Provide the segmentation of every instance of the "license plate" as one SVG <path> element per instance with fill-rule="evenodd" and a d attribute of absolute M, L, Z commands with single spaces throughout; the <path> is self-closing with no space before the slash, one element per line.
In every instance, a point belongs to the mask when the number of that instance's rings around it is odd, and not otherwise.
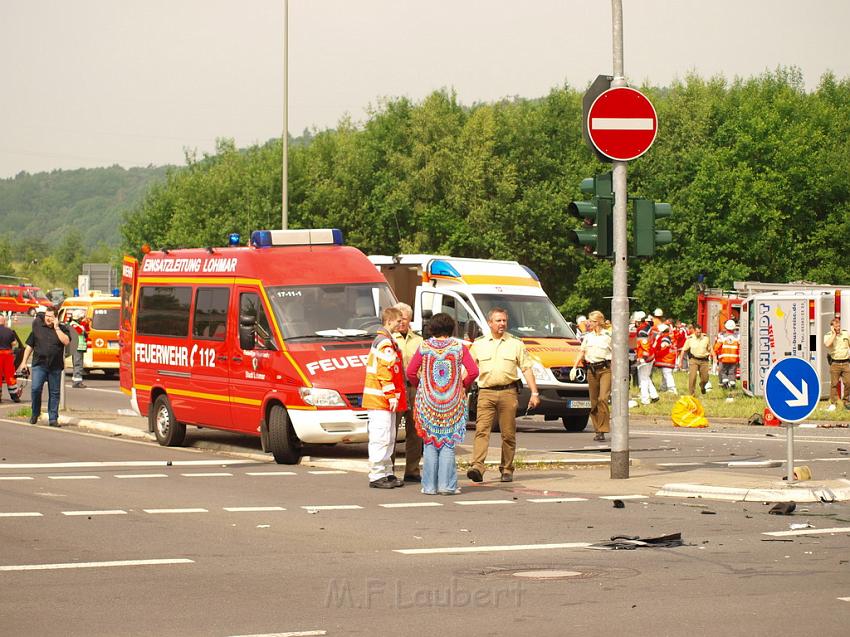
<path fill-rule="evenodd" d="M 117 340 L 111 340 L 109 341 L 108 342 L 108 348 L 118 348 L 119 346 L 119 344 Z"/>
<path fill-rule="evenodd" d="M 575 408 L 590 408 L 591 404 L 589 400 L 569 400 L 568 403 L 568 407 Z"/>

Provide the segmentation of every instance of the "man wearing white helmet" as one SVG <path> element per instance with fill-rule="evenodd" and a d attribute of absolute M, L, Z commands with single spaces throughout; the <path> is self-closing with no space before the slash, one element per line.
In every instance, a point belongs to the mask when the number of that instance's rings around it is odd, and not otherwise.
<path fill-rule="evenodd" d="M 668 393 L 677 394 L 673 373 L 676 362 L 676 353 L 671 336 L 669 324 L 661 323 L 658 327 L 658 334 L 654 343 L 654 353 L 655 355 L 654 366 L 661 371 L 662 379 L 660 391 L 667 391 Z"/>
<path fill-rule="evenodd" d="M 588 332 L 587 317 L 583 315 L 576 316 L 576 334 L 581 341 Z"/>
<path fill-rule="evenodd" d="M 734 400 L 732 393 L 736 385 L 737 370 L 740 358 L 740 350 L 739 337 L 736 331 L 736 324 L 734 320 L 730 319 L 724 324 L 725 330 L 718 335 L 714 345 L 714 352 L 719 365 L 719 384 L 727 391 L 726 403 Z"/>
<path fill-rule="evenodd" d="M 84 354 L 87 349 L 87 332 L 84 321 L 86 313 L 84 309 L 79 308 L 71 311 L 69 323 L 71 341 L 68 347 L 70 351 L 73 366 L 72 387 L 77 388 L 83 388 L 87 387 L 83 383 L 83 362 Z"/>

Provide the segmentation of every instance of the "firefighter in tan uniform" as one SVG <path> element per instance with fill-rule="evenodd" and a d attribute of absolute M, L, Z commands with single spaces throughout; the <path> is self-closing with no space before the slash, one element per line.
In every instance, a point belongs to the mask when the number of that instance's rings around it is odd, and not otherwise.
<path fill-rule="evenodd" d="M 841 330 L 840 319 L 834 318 L 831 323 L 831 329 L 824 337 L 824 343 L 827 348 L 830 359 L 830 404 L 827 411 L 835 411 L 838 400 L 842 398 L 839 383 L 843 383 L 843 399 L 845 409 L 850 409 L 850 334 L 845 330 Z"/>
<path fill-rule="evenodd" d="M 540 403 L 539 394 L 532 371 L 532 362 L 523 343 L 507 332 L 508 317 L 506 309 L 495 307 L 488 312 L 488 324 L 491 333 L 477 338 L 469 350 L 479 368 L 476 430 L 473 447 L 472 466 L 466 475 L 475 482 L 482 482 L 492 425 L 498 419 L 502 441 L 500 470 L 502 482 L 511 482 L 513 478 L 516 443 L 516 412 L 518 399 L 519 373 L 523 374 L 531 392 L 528 407 L 534 410 Z"/>
<path fill-rule="evenodd" d="M 414 404 L 415 388 L 408 382 L 406 386 L 408 409 L 402 414 L 405 424 L 405 463 L 404 480 L 411 482 L 421 482 L 420 462 L 423 452 L 423 441 L 415 432 L 412 409 Z M 407 304 L 398 302 L 394 307 L 402 312 L 402 319 L 397 330 L 393 332 L 393 336 L 402 353 L 405 371 L 424 339 L 409 326 L 413 316 L 412 308 Z"/>

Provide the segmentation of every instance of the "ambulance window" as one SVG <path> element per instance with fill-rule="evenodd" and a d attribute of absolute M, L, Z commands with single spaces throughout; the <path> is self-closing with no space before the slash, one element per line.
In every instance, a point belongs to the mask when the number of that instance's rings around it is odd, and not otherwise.
<path fill-rule="evenodd" d="M 119 310 L 116 308 L 95 308 L 92 313 L 92 329 L 99 330 L 119 330 Z"/>
<path fill-rule="evenodd" d="M 129 330 L 133 311 L 133 288 L 132 284 L 128 282 L 124 282 L 122 287 L 121 304 L 121 325 L 123 330 Z"/>
<path fill-rule="evenodd" d="M 195 308 L 193 320 L 193 335 L 197 338 L 224 341 L 226 334 L 226 322 L 229 303 L 229 288 L 198 288 L 196 295 Z"/>
<path fill-rule="evenodd" d="M 456 323 L 454 337 L 464 337 L 467 331 L 467 327 L 470 322 L 474 322 L 474 320 L 466 310 L 462 303 L 450 296 L 444 296 L 442 301 L 443 306 L 442 311 L 454 318 Z"/>
<path fill-rule="evenodd" d="M 275 349 L 267 316 L 260 299 L 259 295 L 255 293 L 242 293 L 240 296 L 240 315 L 250 316 L 256 318 L 255 337 L 255 341 L 257 349 Z"/>
<path fill-rule="evenodd" d="M 189 319 L 192 287 L 160 286 L 143 286 L 140 291 L 139 304 L 137 319 L 137 333 L 145 335 L 188 337 Z"/>

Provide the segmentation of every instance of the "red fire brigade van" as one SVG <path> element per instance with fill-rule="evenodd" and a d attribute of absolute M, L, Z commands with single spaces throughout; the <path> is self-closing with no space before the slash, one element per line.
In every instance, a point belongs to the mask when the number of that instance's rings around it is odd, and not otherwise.
<path fill-rule="evenodd" d="M 271 452 L 278 463 L 298 463 L 302 444 L 367 441 L 367 414 L 361 408 L 366 359 L 374 333 L 380 325 L 380 311 L 397 302 L 385 280 L 360 250 L 343 245 L 340 230 L 254 231 L 249 247 L 166 250 L 148 253 L 141 262 L 125 256 L 122 272 L 122 302 L 120 328 L 121 385 L 136 410 L 149 418 L 149 427 L 162 446 L 182 445 L 188 424 L 260 436 L 263 451 Z"/>

